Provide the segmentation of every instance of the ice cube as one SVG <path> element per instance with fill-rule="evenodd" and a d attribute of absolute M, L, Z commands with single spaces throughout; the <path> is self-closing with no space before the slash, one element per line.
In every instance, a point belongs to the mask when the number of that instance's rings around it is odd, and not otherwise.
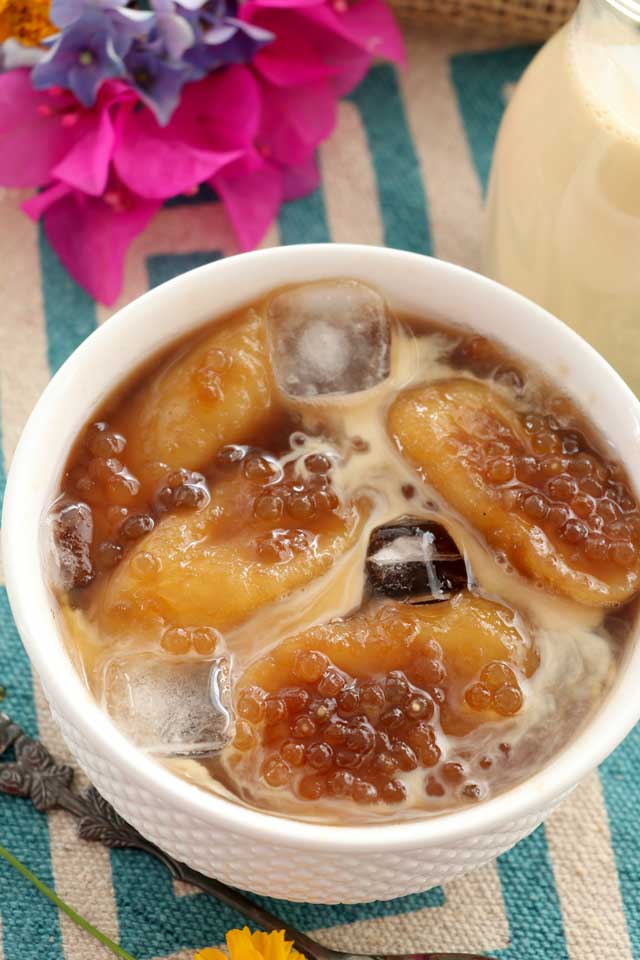
<path fill-rule="evenodd" d="M 137 745 L 153 755 L 167 757 L 203 757 L 215 754 L 223 748 L 232 734 L 228 662 L 222 658 L 210 662 L 182 659 L 152 659 L 150 655 L 137 654 L 111 660 L 105 671 L 102 699 L 102 705 L 116 725 Z"/>
<path fill-rule="evenodd" d="M 372 388 L 388 376 L 390 364 L 390 328 L 388 311 L 385 302 L 376 291 L 359 282 L 351 280 L 328 280 L 305 284 L 281 292 L 270 301 L 267 308 L 267 323 L 271 360 L 277 382 L 284 393 L 293 397 L 311 397 L 330 394 L 348 394 Z"/>
<path fill-rule="evenodd" d="M 91 545 L 93 537 L 93 515 L 90 507 L 82 502 L 67 502 L 55 508 L 52 514 L 52 531 L 61 588 L 65 590 L 87 586 L 93 581 L 94 573 L 91 558 Z"/>
<path fill-rule="evenodd" d="M 468 575 L 464 558 L 447 530 L 441 525 L 432 521 L 406 517 L 397 520 L 379 527 L 372 532 L 368 547 L 366 566 L 369 590 L 375 595 L 385 596 L 416 603 L 424 603 L 448 599 L 452 593 L 464 589 L 468 583 Z"/>

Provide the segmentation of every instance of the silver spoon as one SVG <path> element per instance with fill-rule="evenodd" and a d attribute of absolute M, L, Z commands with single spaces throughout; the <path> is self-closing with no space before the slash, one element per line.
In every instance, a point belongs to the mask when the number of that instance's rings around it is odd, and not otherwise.
<path fill-rule="evenodd" d="M 416 954 L 352 954 L 333 950 L 318 943 L 303 933 L 288 927 L 282 920 L 256 904 L 243 893 L 216 880 L 205 876 L 173 858 L 142 836 L 116 812 L 112 806 L 92 787 L 80 794 L 72 789 L 73 771 L 71 767 L 57 763 L 43 744 L 30 738 L 4 713 L 0 712 L 0 756 L 13 747 L 16 760 L 0 762 L 0 792 L 29 799 L 35 808 L 41 812 L 61 807 L 78 819 L 78 835 L 83 839 L 98 842 L 112 848 L 137 848 L 145 851 L 163 863 L 173 877 L 198 888 L 243 915 L 262 930 L 284 930 L 286 939 L 292 941 L 295 949 L 311 960 L 493 960 L 489 957 L 466 953 L 432 952 Z"/>

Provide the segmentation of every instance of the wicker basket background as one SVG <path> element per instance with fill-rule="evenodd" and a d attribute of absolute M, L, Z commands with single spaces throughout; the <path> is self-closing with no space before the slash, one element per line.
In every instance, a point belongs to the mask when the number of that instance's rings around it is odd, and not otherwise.
<path fill-rule="evenodd" d="M 566 21 L 575 9 L 578 0 L 390 0 L 400 19 L 422 24 L 468 31 L 511 41 L 541 41 L 546 39 Z"/>

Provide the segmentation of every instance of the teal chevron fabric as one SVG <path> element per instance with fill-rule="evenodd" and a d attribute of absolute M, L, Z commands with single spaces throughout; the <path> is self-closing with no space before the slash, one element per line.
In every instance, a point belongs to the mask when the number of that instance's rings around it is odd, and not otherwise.
<path fill-rule="evenodd" d="M 510 960 L 640 960 L 640 732 L 636 730 L 606 763 L 545 825 L 494 864 L 445 888 L 385 903 L 331 907 L 283 903 L 268 904 L 287 921 L 349 951 L 465 949 Z M 288 244 L 336 239 L 378 243 L 456 259 L 477 267 L 482 205 L 493 143 L 508 93 L 535 51 L 530 47 L 498 50 L 462 49 L 414 29 L 408 38 L 409 64 L 406 73 L 378 65 L 342 105 L 337 132 L 320 153 L 322 185 L 313 195 L 286 205 L 266 242 Z M 240 917 L 201 894 L 174 885 L 162 867 L 139 852 L 98 850 L 77 840 L 65 814 L 39 815 L 25 802 L 0 796 L 0 841 L 139 960 L 192 957 L 195 948 L 221 943 L 228 928 L 243 923 Z M 18 212 L 19 196 L 0 192 L 0 286 L 4 302 L 0 318 L 0 493 L 21 426 L 49 376 L 109 312 L 97 305 L 70 280 L 40 232 Z M 233 240 L 214 197 L 169 204 L 132 249 L 121 303 L 183 271 L 234 252 Z M 0 960 L 97 960 L 105 954 L 0 860 Z M 0 683 L 7 690 L 3 707 L 32 734 L 40 734 L 60 755 L 64 750 L 37 689 L 10 615 L 4 588 L 0 586 Z"/>

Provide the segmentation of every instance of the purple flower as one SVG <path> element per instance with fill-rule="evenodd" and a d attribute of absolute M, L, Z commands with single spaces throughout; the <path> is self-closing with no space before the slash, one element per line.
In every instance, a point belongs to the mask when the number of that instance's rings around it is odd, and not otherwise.
<path fill-rule="evenodd" d="M 99 13 L 104 16 L 113 32 L 113 39 L 117 52 L 124 56 L 132 40 L 150 30 L 155 20 L 153 12 L 130 9 L 126 5 L 129 0 L 52 0 L 50 16 L 53 22 L 63 30 L 73 24 L 87 13 Z"/>
<path fill-rule="evenodd" d="M 184 15 L 193 27 L 196 37 L 196 44 L 183 57 L 196 68 L 201 76 L 225 64 L 249 62 L 260 48 L 275 38 L 271 32 L 252 24 L 237 19 L 238 4 L 237 0 L 180 0 L 181 5 L 185 11 Z"/>
<path fill-rule="evenodd" d="M 98 11 L 85 13 L 54 40 L 50 50 L 32 72 L 32 80 L 36 89 L 45 89 L 52 86 L 58 86 L 71 90 L 84 106 L 89 107 L 94 104 L 99 86 L 106 79 L 124 74 L 124 65 L 114 43 L 114 34 L 110 22 Z"/>
<path fill-rule="evenodd" d="M 193 70 L 189 64 L 173 61 L 163 56 L 159 37 L 147 45 L 135 42 L 124 60 L 129 81 L 140 97 L 154 113 L 160 125 L 166 125 L 179 102 L 181 90 L 185 83 L 194 78 Z"/>
<path fill-rule="evenodd" d="M 156 35 L 160 39 L 168 57 L 172 60 L 180 60 L 186 50 L 194 44 L 196 36 L 193 28 L 184 16 L 176 12 L 176 4 L 171 0 L 154 0 L 155 20 L 155 27 Z"/>

